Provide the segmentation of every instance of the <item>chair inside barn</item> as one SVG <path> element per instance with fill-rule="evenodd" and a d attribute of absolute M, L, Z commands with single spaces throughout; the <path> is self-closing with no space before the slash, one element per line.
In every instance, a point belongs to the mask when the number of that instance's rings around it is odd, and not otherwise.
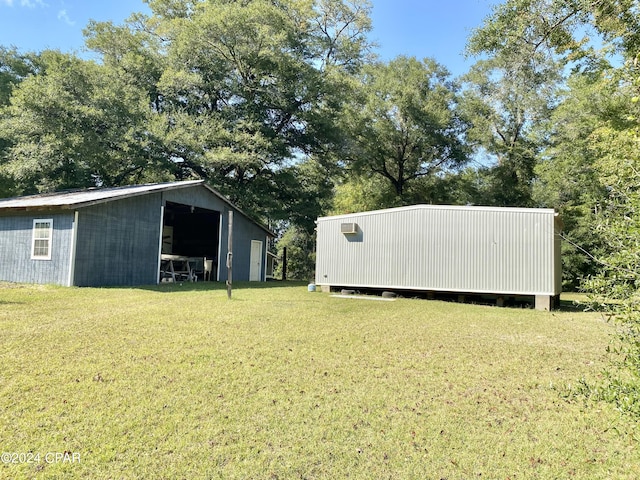
<path fill-rule="evenodd" d="M 211 280 L 211 276 L 213 269 L 213 259 L 207 259 L 205 256 L 204 261 L 204 265 L 203 280 L 205 281 L 209 281 Z"/>

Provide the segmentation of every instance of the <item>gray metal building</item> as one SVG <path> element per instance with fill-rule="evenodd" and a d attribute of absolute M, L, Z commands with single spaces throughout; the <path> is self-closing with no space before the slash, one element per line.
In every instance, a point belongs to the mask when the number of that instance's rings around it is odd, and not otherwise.
<path fill-rule="evenodd" d="M 267 228 L 250 219 L 224 197 L 201 180 L 191 181 L 92 189 L 5 199 L 0 199 L 0 281 L 59 284 L 69 286 L 156 285 L 160 280 L 161 255 L 165 253 L 195 257 L 213 259 L 211 280 L 226 281 L 226 263 L 229 211 L 233 211 L 233 280 L 265 280 L 268 237 L 274 236 Z"/>
<path fill-rule="evenodd" d="M 319 218 L 317 224 L 316 284 L 325 287 L 338 287 L 485 294 L 504 296 L 534 296 L 537 309 L 549 309 L 558 301 L 561 290 L 560 220 L 553 209 L 498 208 L 490 207 L 417 205 L 407 207 Z"/>

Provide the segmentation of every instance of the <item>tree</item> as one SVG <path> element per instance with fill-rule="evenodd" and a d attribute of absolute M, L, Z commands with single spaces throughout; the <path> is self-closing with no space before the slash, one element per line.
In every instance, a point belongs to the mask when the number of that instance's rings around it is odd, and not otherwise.
<path fill-rule="evenodd" d="M 333 194 L 333 203 L 329 214 L 336 215 L 375 210 L 397 206 L 396 202 L 397 200 L 396 193 L 392 185 L 381 176 L 376 176 L 352 175 L 337 182 Z"/>
<path fill-rule="evenodd" d="M 595 136 L 604 121 L 619 126 L 628 122 L 625 95 L 620 95 L 619 86 L 604 70 L 588 73 L 576 73 L 569 79 L 564 100 L 552 115 L 551 123 L 553 127 L 548 146 L 543 153 L 543 159 L 537 164 L 534 197 L 536 205 L 555 208 L 559 213 L 564 225 L 565 241 L 562 246 L 564 287 L 571 289 L 578 288 L 584 279 L 596 273 L 600 267 L 593 257 L 605 252 L 608 245 L 594 226 L 608 194 L 597 165 L 600 154 L 594 143 Z"/>
<path fill-rule="evenodd" d="M 39 55 L 40 72 L 25 78 L 13 90 L 10 104 L 0 112 L 0 135 L 9 145 L 5 148 L 2 172 L 13 180 L 16 195 L 91 186 L 112 186 L 149 180 L 166 178 L 166 166 L 157 154 L 152 121 L 149 117 L 145 92 L 135 88 L 121 80 L 120 76 L 103 66 L 55 51 L 45 51 Z"/>
<path fill-rule="evenodd" d="M 597 161 L 595 165 L 607 194 L 598 213 L 596 227 L 608 248 L 597 257 L 602 269 L 584 285 L 592 293 L 592 301 L 602 309 L 619 326 L 615 346 L 610 350 L 614 355 L 614 368 L 607 370 L 606 383 L 591 388 L 590 393 L 613 403 L 623 411 L 640 417 L 640 154 L 640 76 L 637 69 L 637 61 L 640 43 L 636 2 L 625 1 L 613 3 L 609 18 L 595 24 L 605 36 L 619 45 L 619 52 L 626 62 L 610 74 L 609 80 L 616 88 L 615 94 L 617 115 L 602 115 L 598 127 L 591 136 Z"/>
<path fill-rule="evenodd" d="M 624 411 L 640 416 L 640 229 L 640 129 L 639 118 L 640 78 L 636 67 L 640 43 L 637 1 L 590 0 L 552 1 L 538 0 L 510 0 L 498 8 L 477 39 L 487 52 L 512 52 L 521 36 L 537 52 L 547 49 L 552 54 L 563 55 L 565 59 L 584 58 L 589 51 L 587 42 L 574 40 L 576 27 L 591 25 L 623 57 L 624 65 L 600 73 L 600 80 L 573 85 L 576 99 L 592 102 L 587 109 L 587 114 L 564 118 L 569 123 L 558 128 L 558 140 L 562 142 L 562 148 L 554 147 L 563 157 L 561 165 L 566 172 L 579 173 L 580 179 L 590 181 L 593 177 L 603 188 L 603 195 L 592 227 L 606 247 L 596 252 L 599 270 L 583 284 L 592 293 L 592 302 L 619 326 L 615 346 L 611 350 L 617 363 L 606 371 L 606 380 L 600 385 L 586 385 L 588 393 L 611 402 Z M 574 171 L 568 162 L 576 160 L 575 154 L 568 153 L 571 148 L 584 152 L 587 158 Z M 609 97 L 604 103 L 592 86 L 605 91 Z M 599 59 L 589 58 L 586 67 L 590 68 Z M 566 103 L 568 111 L 576 111 L 570 103 Z M 586 118 L 591 125 L 583 124 Z"/>
<path fill-rule="evenodd" d="M 599 385 L 591 385 L 587 387 L 590 394 L 613 403 L 623 411 L 640 417 L 640 176 L 640 129 L 637 125 L 626 131 L 629 135 L 620 135 L 620 131 L 604 126 L 598 130 L 596 141 L 602 146 L 602 156 L 598 164 L 600 174 L 608 191 L 608 195 L 598 214 L 596 228 L 609 248 L 598 257 L 600 268 L 598 273 L 590 278 L 584 285 L 591 294 L 591 302 L 619 327 L 611 351 L 614 360 L 613 368 L 607 369 L 605 382 Z M 640 113 L 640 109 L 634 108 L 636 115 Z"/>
<path fill-rule="evenodd" d="M 37 71 L 37 55 L 33 54 L 21 54 L 14 48 L 8 48 L 0 46 L 0 106 L 5 106 L 9 104 L 10 98 L 13 90 L 23 79 Z"/>
<path fill-rule="evenodd" d="M 315 235 L 310 234 L 296 225 L 291 225 L 279 240 L 277 246 L 278 256 L 282 258 L 284 249 L 286 248 L 287 254 L 287 279 L 294 280 L 312 281 L 315 276 Z M 277 275 L 282 275 L 282 265 L 279 265 Z"/>
<path fill-rule="evenodd" d="M 494 12 L 470 37 L 467 47 L 467 54 L 486 57 L 477 62 L 463 79 L 465 87 L 463 110 L 473 127 L 469 133 L 469 139 L 480 152 L 486 155 L 486 161 L 492 167 L 488 172 L 489 192 L 484 198 L 493 204 L 504 206 L 533 206 L 532 190 L 535 177 L 534 170 L 549 137 L 549 119 L 558 102 L 557 90 L 563 80 L 563 69 L 568 59 L 557 54 L 579 45 L 571 34 L 574 23 L 569 24 L 569 20 L 578 15 L 568 3 L 524 0 L 509 0 L 495 8 Z"/>
<path fill-rule="evenodd" d="M 390 183 L 400 202 L 406 201 L 407 190 L 416 179 L 432 175 L 462 164 L 467 159 L 463 141 L 465 126 L 456 111 L 456 87 L 448 78 L 448 71 L 429 58 L 422 61 L 401 56 L 388 63 L 377 63 L 364 67 L 358 86 L 359 95 L 349 106 L 345 115 L 345 127 L 351 137 L 346 154 L 354 173 L 361 174 L 370 173 L 380 176 Z"/>
<path fill-rule="evenodd" d="M 326 213 L 330 205 L 334 183 L 326 174 L 326 168 L 313 158 L 309 158 L 278 171 L 272 181 L 265 185 L 264 198 L 272 198 L 273 203 L 279 205 L 285 213 L 280 218 L 276 219 L 274 231 L 281 233 L 277 243 L 277 253 L 282 258 L 284 248 L 287 248 L 287 278 L 310 281 L 314 278 L 315 262 L 315 222 L 318 217 Z M 256 183 L 262 184 L 262 180 Z M 281 269 L 278 274 L 282 274 Z M 256 186 L 255 182 L 252 187 Z"/>
<path fill-rule="evenodd" d="M 531 65 L 514 70 L 510 64 L 502 64 L 495 59 L 478 61 L 464 78 L 465 90 L 461 104 L 465 116 L 473 126 L 468 133 L 469 140 L 484 156 L 491 168 L 489 181 L 490 185 L 485 200 L 492 204 L 502 206 L 532 206 L 531 193 L 534 177 L 534 169 L 545 139 L 543 128 L 547 123 L 554 104 L 553 90 L 558 77 L 558 68 L 554 65 L 542 67 Z"/>
<path fill-rule="evenodd" d="M 37 55 L 33 54 L 21 54 L 15 49 L 10 49 L 0 46 L 0 111 L 5 107 L 9 105 L 11 96 L 14 89 L 29 75 L 35 73 L 36 68 Z M 6 171 L 3 171 L 2 165 L 7 157 L 6 151 L 10 145 L 9 139 L 5 138 L 0 133 L 0 198 L 16 195 L 17 193 L 14 183 Z"/>
<path fill-rule="evenodd" d="M 178 177 L 195 175 L 208 180 L 247 211 L 270 217 L 281 215 L 266 192 L 266 186 L 287 178 L 281 168 L 311 154 L 320 161 L 332 155 L 334 144 L 339 144 L 341 133 L 334 121 L 344 99 L 344 76 L 358 69 L 366 54 L 370 4 L 366 1 L 316 0 L 311 2 L 256 0 L 241 1 L 151 0 L 152 16 L 137 15 L 123 27 L 93 22 L 87 30 L 89 47 L 103 53 L 105 63 L 124 72 L 135 72 L 131 79 L 141 78 L 165 132 L 163 144 L 169 158 L 175 163 Z M 263 193 L 258 196 L 246 194 L 249 190 Z"/>

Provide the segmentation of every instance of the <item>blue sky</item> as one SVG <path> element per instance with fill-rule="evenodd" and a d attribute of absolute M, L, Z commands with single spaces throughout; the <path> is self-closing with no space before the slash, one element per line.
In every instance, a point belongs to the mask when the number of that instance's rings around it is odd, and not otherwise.
<path fill-rule="evenodd" d="M 383 59 L 388 60 L 401 54 L 419 57 L 432 57 L 445 66 L 456 76 L 465 72 L 472 61 L 463 60 L 462 54 L 466 40 L 472 29 L 480 25 L 482 21 L 490 13 L 494 0 L 373 0 L 373 31 L 370 38 L 379 45 L 377 51 Z M 140 0 L 0 0 L 0 46 L 16 46 L 21 51 L 38 51 L 51 48 L 82 53 L 84 43 L 82 31 L 90 19 L 105 21 L 110 20 L 119 25 L 133 12 L 148 11 L 148 7 Z"/>

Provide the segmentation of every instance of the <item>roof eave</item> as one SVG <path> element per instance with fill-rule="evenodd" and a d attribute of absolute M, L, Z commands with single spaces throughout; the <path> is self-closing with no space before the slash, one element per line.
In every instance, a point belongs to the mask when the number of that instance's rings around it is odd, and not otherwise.
<path fill-rule="evenodd" d="M 54 211 L 72 211 L 76 209 L 76 205 L 53 205 L 51 206 L 40 206 L 18 207 L 3 207 L 0 211 L 0 216 L 6 215 L 8 213 L 49 212 Z"/>
<path fill-rule="evenodd" d="M 88 201 L 80 203 L 76 203 L 68 207 L 71 209 L 88 207 L 116 200 L 127 199 L 149 194 L 150 193 L 160 193 L 195 186 L 200 184 L 204 184 L 204 179 L 180 183 L 176 183 L 172 182 L 151 191 L 145 191 L 135 192 L 120 196 Z"/>
<path fill-rule="evenodd" d="M 93 206 L 113 201 L 132 198 L 153 193 L 159 193 L 197 186 L 202 186 L 218 198 L 232 209 L 240 213 L 260 228 L 271 238 L 275 238 L 276 234 L 267 227 L 249 216 L 218 191 L 206 184 L 204 180 L 191 180 L 193 181 L 174 182 L 163 184 L 158 184 L 157 187 L 151 190 L 144 190 L 92 200 L 56 204 L 52 205 L 39 205 L 27 206 L 5 207 L 0 208 L 0 216 L 12 213 L 42 212 L 59 211 L 70 211 Z"/>
<path fill-rule="evenodd" d="M 235 205 L 228 199 L 214 188 L 206 184 L 203 179 L 203 186 L 208 190 L 215 195 L 225 203 L 231 208 L 235 210 L 244 216 L 255 224 L 264 231 L 269 237 L 274 238 L 276 237 L 276 234 L 267 227 L 254 219 L 243 211 L 237 206 Z"/>

